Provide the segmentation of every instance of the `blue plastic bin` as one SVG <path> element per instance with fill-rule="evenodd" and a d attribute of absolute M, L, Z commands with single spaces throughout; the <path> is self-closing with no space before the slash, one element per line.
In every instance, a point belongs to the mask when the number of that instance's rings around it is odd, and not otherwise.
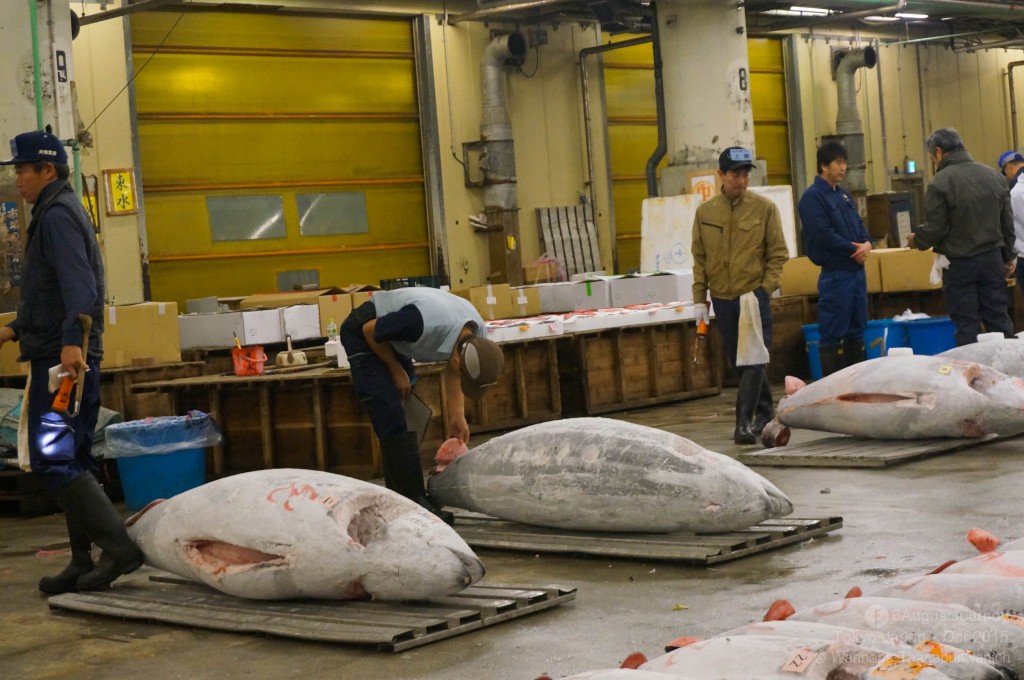
<path fill-rule="evenodd" d="M 818 328 L 818 324 L 801 325 L 805 339 L 811 380 L 818 380 L 822 378 L 822 370 L 819 353 L 820 334 Z"/>
<path fill-rule="evenodd" d="M 866 359 L 878 358 L 887 355 L 889 349 L 895 347 L 906 347 L 910 346 L 905 324 L 888 319 L 868 321 L 864 336 Z"/>
<path fill-rule="evenodd" d="M 132 421 L 108 426 L 105 432 L 109 457 L 116 458 L 127 507 L 132 510 L 139 510 L 155 499 L 171 497 L 205 483 L 205 447 L 221 442 L 221 434 L 213 420 L 204 413 L 192 412 L 186 416 L 163 417 Z"/>
<path fill-rule="evenodd" d="M 909 345 L 913 350 L 914 354 L 923 355 L 934 355 L 952 348 L 956 346 L 954 325 L 948 317 L 938 317 L 934 318 L 911 320 L 902 322 L 908 331 Z"/>

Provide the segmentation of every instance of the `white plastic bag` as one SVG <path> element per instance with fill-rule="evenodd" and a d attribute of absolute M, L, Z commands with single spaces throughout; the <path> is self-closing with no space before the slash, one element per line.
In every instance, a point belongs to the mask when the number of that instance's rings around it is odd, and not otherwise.
<path fill-rule="evenodd" d="M 929 280 L 931 284 L 938 285 L 942 283 L 942 270 L 948 268 L 950 262 L 946 256 L 939 254 L 935 254 L 932 268 L 930 272 Z"/>
<path fill-rule="evenodd" d="M 766 365 L 769 361 L 769 352 L 765 345 L 763 336 L 758 299 L 752 291 L 740 296 L 740 309 L 738 335 L 737 357 L 736 366 Z"/>

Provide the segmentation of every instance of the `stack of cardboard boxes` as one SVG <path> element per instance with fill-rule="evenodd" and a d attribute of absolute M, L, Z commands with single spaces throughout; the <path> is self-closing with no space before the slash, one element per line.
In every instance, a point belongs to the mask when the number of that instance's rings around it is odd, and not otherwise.
<path fill-rule="evenodd" d="M 930 283 L 930 276 L 934 260 L 934 252 L 905 248 L 872 249 L 865 264 L 868 293 L 880 293 L 935 290 L 942 285 Z M 797 257 L 789 260 L 784 267 L 781 283 L 781 293 L 786 296 L 795 295 L 818 295 L 817 283 L 821 268 L 814 264 L 806 257 Z"/>

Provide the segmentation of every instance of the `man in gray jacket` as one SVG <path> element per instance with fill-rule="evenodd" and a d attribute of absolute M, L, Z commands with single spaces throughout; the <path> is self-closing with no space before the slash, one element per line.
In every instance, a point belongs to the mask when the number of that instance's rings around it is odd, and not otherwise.
<path fill-rule="evenodd" d="M 908 245 L 923 250 L 932 248 L 949 259 L 949 267 L 944 271 L 942 288 L 947 310 L 956 328 L 955 337 L 957 346 L 975 342 L 983 324 L 988 332 L 1000 332 L 1011 338 L 1014 331 L 1008 313 L 1010 301 L 1006 278 L 1014 274 L 1016 263 L 1013 247 L 1015 238 L 1009 193 L 1004 179 L 993 169 L 974 161 L 965 149 L 958 133 L 953 128 L 941 128 L 931 134 L 925 143 L 937 172 L 928 188 L 925 199 L 926 223 L 918 227 L 908 240 Z"/>

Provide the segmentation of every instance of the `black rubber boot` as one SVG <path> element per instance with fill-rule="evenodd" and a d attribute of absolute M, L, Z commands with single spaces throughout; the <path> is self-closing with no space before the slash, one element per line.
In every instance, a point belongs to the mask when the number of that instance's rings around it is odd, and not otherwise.
<path fill-rule="evenodd" d="M 454 524 L 454 517 L 452 513 L 444 510 L 430 497 L 425 488 L 417 433 L 404 432 L 387 435 L 380 438 L 382 462 L 386 486 L 390 489 L 415 502 L 436 515 L 449 525 Z"/>
<path fill-rule="evenodd" d="M 102 549 L 102 554 L 94 569 L 77 578 L 77 590 L 82 591 L 106 588 L 120 576 L 136 571 L 144 562 L 144 555 L 128 535 L 122 519 L 92 474 L 85 474 L 66 484 L 55 493 L 55 498 L 68 516 L 70 521 Z"/>
<path fill-rule="evenodd" d="M 38 586 L 39 590 L 48 594 L 59 594 L 78 591 L 77 582 L 79 577 L 92 571 L 95 567 L 91 554 L 92 540 L 77 525 L 73 524 L 69 515 L 65 516 L 70 543 L 71 561 L 58 575 L 41 577 Z"/>
<path fill-rule="evenodd" d="M 775 418 L 774 401 L 766 371 L 762 366 L 761 371 L 762 379 L 760 385 L 760 389 L 754 409 L 753 423 L 751 429 L 756 437 L 760 437 L 765 426 Z"/>
<path fill-rule="evenodd" d="M 761 389 L 761 385 L 764 374 L 762 366 L 742 367 L 740 382 L 737 392 L 736 415 L 736 427 L 734 435 L 734 442 L 738 444 L 753 444 L 757 442 L 757 437 L 751 428 L 755 409 Z"/>
<path fill-rule="evenodd" d="M 819 355 L 822 371 L 822 377 L 825 377 L 840 370 L 846 366 L 845 360 L 844 345 L 841 341 L 833 343 L 823 343 L 819 344 Z"/>
<path fill-rule="evenodd" d="M 843 339 L 844 366 L 851 366 L 857 363 L 865 361 L 866 357 L 866 352 L 863 339 L 862 337 L 852 336 Z"/>

